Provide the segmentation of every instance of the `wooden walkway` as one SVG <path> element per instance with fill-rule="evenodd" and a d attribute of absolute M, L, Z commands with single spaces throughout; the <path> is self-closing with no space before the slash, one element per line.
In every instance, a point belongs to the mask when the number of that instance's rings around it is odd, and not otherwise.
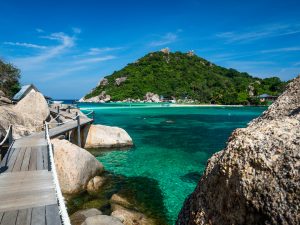
<path fill-rule="evenodd" d="M 0 225 L 60 225 L 62 222 L 59 212 L 58 202 L 56 196 L 55 187 L 53 181 L 53 175 L 51 170 L 48 146 L 44 132 L 40 132 L 29 136 L 16 140 L 6 153 L 4 158 L 0 164 Z M 77 127 L 77 120 L 49 129 L 49 136 L 54 137 L 67 132 Z M 84 126 L 94 120 L 84 117 L 80 117 L 80 126 Z"/>

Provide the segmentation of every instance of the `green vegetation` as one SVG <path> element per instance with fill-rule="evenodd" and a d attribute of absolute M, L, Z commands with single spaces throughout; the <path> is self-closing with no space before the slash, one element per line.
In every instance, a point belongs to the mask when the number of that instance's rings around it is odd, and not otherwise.
<path fill-rule="evenodd" d="M 232 69 L 228 69 L 215 65 L 204 59 L 197 56 L 179 52 L 171 53 L 156 52 L 148 54 L 134 63 L 129 64 L 121 70 L 115 72 L 111 75 L 106 77 L 108 81 L 108 85 L 99 85 L 84 97 L 88 98 L 99 95 L 102 91 L 106 91 L 106 94 L 110 95 L 113 101 L 122 100 L 129 98 L 134 99 L 142 99 L 148 91 L 167 97 L 173 96 L 177 99 L 191 99 L 196 100 L 200 103 L 231 104 L 254 104 L 258 103 L 257 98 L 251 96 L 250 91 L 256 96 L 265 93 L 272 95 L 279 95 L 283 90 L 286 84 L 276 77 L 262 79 L 253 77 L 246 73 L 242 73 Z M 117 86 L 115 79 L 121 77 L 127 77 L 126 81 Z"/>
<path fill-rule="evenodd" d="M 20 70 L 14 67 L 12 64 L 6 63 L 1 60 L 0 61 L 0 90 L 1 90 L 9 97 L 11 97 L 20 90 L 20 85 L 19 81 L 20 77 Z"/>

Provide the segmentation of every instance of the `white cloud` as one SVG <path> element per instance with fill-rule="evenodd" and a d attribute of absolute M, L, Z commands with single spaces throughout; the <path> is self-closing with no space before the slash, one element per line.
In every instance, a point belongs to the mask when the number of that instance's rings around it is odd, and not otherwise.
<path fill-rule="evenodd" d="M 268 38 L 289 35 L 300 33 L 300 24 L 268 24 L 260 26 L 249 28 L 243 31 L 232 31 L 220 33 L 216 34 L 216 37 L 219 38 L 224 39 L 227 43 L 240 42 L 247 42 Z"/>
<path fill-rule="evenodd" d="M 46 36 L 40 37 L 46 39 L 53 40 L 58 42 L 58 44 L 53 46 L 49 46 L 46 48 L 41 52 L 40 53 L 33 56 L 24 57 L 13 60 L 16 65 L 20 67 L 24 70 L 32 69 L 36 66 L 41 66 L 41 63 L 64 54 L 66 50 L 72 48 L 75 44 L 75 38 L 68 35 L 62 32 L 58 32 L 60 33 L 53 33 L 48 36 Z"/>
<path fill-rule="evenodd" d="M 44 75 L 41 80 L 42 81 L 46 81 L 55 79 L 61 77 L 67 76 L 72 73 L 74 72 L 83 70 L 87 68 L 86 66 L 76 66 L 78 67 L 73 67 L 61 68 L 57 71 L 44 74 Z"/>
<path fill-rule="evenodd" d="M 150 46 L 161 46 L 169 44 L 174 42 L 177 41 L 178 37 L 177 34 L 173 33 L 169 32 L 171 33 L 168 33 L 161 37 L 160 40 L 154 41 L 150 43 Z"/>
<path fill-rule="evenodd" d="M 109 52 L 117 50 L 123 49 L 123 47 L 105 47 L 103 48 L 90 48 L 88 53 L 86 54 L 91 55 L 97 55 L 102 53 Z"/>
<path fill-rule="evenodd" d="M 30 48 L 44 49 L 48 48 L 46 46 L 38 45 L 29 43 L 13 42 L 5 42 L 3 43 L 7 45 L 18 46 Z"/>
<path fill-rule="evenodd" d="M 73 63 L 78 64 L 94 63 L 105 61 L 113 59 L 117 58 L 116 57 L 112 55 L 108 55 L 108 56 L 99 57 L 89 58 L 77 60 L 77 61 Z"/>
<path fill-rule="evenodd" d="M 262 50 L 261 53 L 270 53 L 285 52 L 300 51 L 300 47 L 296 47 L 298 46 L 294 47 L 290 47 L 282 48 L 272 49 L 266 50 Z"/>
<path fill-rule="evenodd" d="M 80 28 L 74 27 L 72 29 L 75 34 L 80 34 L 82 31 Z"/>
<path fill-rule="evenodd" d="M 45 32 L 44 31 L 43 29 L 37 28 L 36 27 L 36 32 L 41 33 Z"/>

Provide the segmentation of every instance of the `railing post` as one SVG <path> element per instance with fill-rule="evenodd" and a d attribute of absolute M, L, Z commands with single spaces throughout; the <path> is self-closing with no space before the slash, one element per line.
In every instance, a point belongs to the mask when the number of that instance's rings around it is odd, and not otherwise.
<path fill-rule="evenodd" d="M 47 131 L 46 128 L 47 130 L 46 124 L 45 120 L 44 122 L 43 120 L 44 132 L 45 130 L 44 135 L 46 140 L 47 138 Z"/>
<path fill-rule="evenodd" d="M 60 107 L 58 106 L 57 106 L 57 113 L 58 115 L 60 111 Z"/>
<path fill-rule="evenodd" d="M 94 121 L 95 115 L 95 111 L 93 111 L 92 116 L 93 121 Z"/>
<path fill-rule="evenodd" d="M 68 113 L 70 113 L 70 110 L 71 106 L 69 104 L 68 109 Z"/>
<path fill-rule="evenodd" d="M 13 129 L 12 131 L 13 128 L 11 124 L 9 131 L 9 146 L 12 144 L 13 140 Z"/>
<path fill-rule="evenodd" d="M 81 147 L 81 138 L 80 135 L 81 137 L 80 132 L 80 115 L 79 117 L 78 112 L 76 112 L 77 126 L 77 130 L 78 142 L 78 146 Z"/>

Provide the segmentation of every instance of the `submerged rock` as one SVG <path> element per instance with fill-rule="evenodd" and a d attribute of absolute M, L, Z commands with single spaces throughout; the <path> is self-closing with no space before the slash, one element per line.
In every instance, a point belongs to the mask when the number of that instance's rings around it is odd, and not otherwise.
<path fill-rule="evenodd" d="M 61 189 L 64 194 L 75 194 L 85 190 L 90 179 L 101 173 L 104 169 L 102 164 L 92 155 L 87 151 L 73 144 L 66 140 L 53 139 L 51 141 L 54 147 L 54 158 Z"/>
<path fill-rule="evenodd" d="M 177 224 L 184 225 L 201 224 L 300 224 L 299 212 L 300 196 L 300 162 L 300 75 L 288 85 L 286 91 L 258 118 L 252 121 L 247 128 L 238 129 L 233 132 L 225 149 L 215 154 L 209 159 L 206 170 L 195 190 L 186 201 L 178 217 Z"/>
<path fill-rule="evenodd" d="M 106 179 L 104 177 L 96 176 L 90 180 L 87 185 L 87 191 L 90 193 L 96 193 L 104 184 Z"/>
<path fill-rule="evenodd" d="M 112 147 L 122 147 L 131 146 L 133 145 L 131 137 L 128 134 L 124 129 L 118 127 L 114 127 L 101 125 L 87 125 L 83 130 L 81 136 L 82 134 L 82 140 L 84 148 L 99 148 L 103 147 L 107 148 Z M 78 140 L 77 139 L 76 134 L 75 132 L 74 141 Z"/>
<path fill-rule="evenodd" d="M 96 216 L 89 217 L 81 224 L 84 225 L 123 225 L 123 223 L 117 218 L 111 216 L 103 215 L 98 215 Z"/>
<path fill-rule="evenodd" d="M 82 210 L 76 212 L 70 216 L 70 218 L 72 225 L 80 225 L 89 217 L 100 215 L 102 215 L 102 212 L 100 210 L 93 208 L 90 209 Z"/>

